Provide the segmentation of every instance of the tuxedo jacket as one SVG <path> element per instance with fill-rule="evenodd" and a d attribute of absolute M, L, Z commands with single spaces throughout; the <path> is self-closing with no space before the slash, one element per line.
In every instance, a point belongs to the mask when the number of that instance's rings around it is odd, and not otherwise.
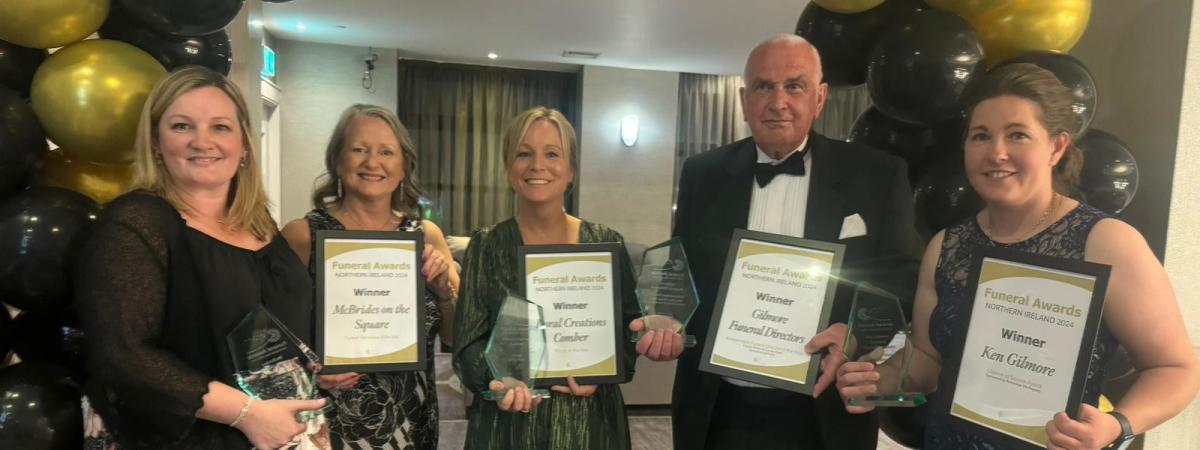
<path fill-rule="evenodd" d="M 804 238 L 846 245 L 840 277 L 846 280 L 867 281 L 899 295 L 909 313 L 919 266 L 920 242 L 914 229 L 912 197 L 903 160 L 871 148 L 825 138 L 815 132 L 809 134 L 808 149 L 812 157 L 807 205 L 770 205 L 787 211 L 805 207 Z M 719 376 L 698 371 L 734 228 L 747 228 L 757 151 L 752 137 L 686 159 L 680 176 L 673 235 L 682 238 L 700 297 L 700 306 L 688 326 L 688 332 L 696 336 L 699 346 L 685 350 L 678 363 L 673 395 L 674 440 L 676 449 L 703 449 L 718 389 L 723 382 Z M 846 322 L 853 294 L 853 285 L 842 282 L 836 294 L 830 322 Z M 865 234 L 841 237 L 844 223 L 857 221 L 856 214 L 866 226 Z M 848 417 L 843 408 L 831 408 L 822 414 Z"/>

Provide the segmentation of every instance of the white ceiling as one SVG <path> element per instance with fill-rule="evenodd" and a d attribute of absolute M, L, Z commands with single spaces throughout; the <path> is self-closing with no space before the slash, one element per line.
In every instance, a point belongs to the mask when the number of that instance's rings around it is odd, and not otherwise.
<path fill-rule="evenodd" d="M 567 69 L 580 64 L 671 71 L 719 74 L 740 74 L 747 52 L 758 42 L 777 33 L 791 33 L 807 0 L 317 0 L 296 0 L 284 3 L 263 3 L 263 24 L 276 38 L 357 46 L 398 49 L 402 57 L 505 66 Z M 564 49 L 602 53 L 596 61 L 561 57 Z M 497 61 L 490 61 L 485 57 L 489 51 L 501 55 Z"/>

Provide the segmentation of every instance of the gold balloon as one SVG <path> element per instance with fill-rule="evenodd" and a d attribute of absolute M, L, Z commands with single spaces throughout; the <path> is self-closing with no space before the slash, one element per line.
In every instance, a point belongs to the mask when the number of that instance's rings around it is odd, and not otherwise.
<path fill-rule="evenodd" d="M 985 52 L 986 60 L 992 65 L 1025 52 L 1036 50 L 1067 52 L 1076 44 L 1086 30 L 1091 11 L 1091 0 L 929 0 L 927 4 L 957 13 L 967 21 L 976 32 Z"/>
<path fill-rule="evenodd" d="M 813 0 L 813 2 L 825 9 L 838 13 L 856 13 L 866 11 L 882 4 L 885 0 Z"/>
<path fill-rule="evenodd" d="M 110 6 L 110 0 L 0 0 L 0 39 L 22 46 L 43 49 L 59 47 L 81 40 L 97 31 L 108 15 Z"/>
<path fill-rule="evenodd" d="M 102 205 L 129 190 L 132 181 L 133 171 L 132 164 L 112 165 L 104 165 L 80 160 L 61 149 L 49 152 L 41 162 L 35 180 L 35 184 L 69 189 L 87 195 Z"/>
<path fill-rule="evenodd" d="M 62 147 L 71 149 L 79 158 L 94 162 L 114 164 L 128 163 L 133 160 L 132 148 L 138 120 L 144 103 L 153 85 L 166 74 L 165 69 L 147 53 L 126 43 L 109 40 L 87 40 L 66 47 L 49 56 L 36 71 L 32 85 L 32 106 L 48 137 Z"/>

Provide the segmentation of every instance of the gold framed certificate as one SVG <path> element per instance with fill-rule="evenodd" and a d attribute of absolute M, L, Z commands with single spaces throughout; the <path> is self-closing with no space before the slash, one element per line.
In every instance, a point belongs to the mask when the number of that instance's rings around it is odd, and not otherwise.
<path fill-rule="evenodd" d="M 804 348 L 810 338 L 827 327 L 844 251 L 844 245 L 739 229 L 733 235 L 699 370 L 810 395 L 818 375 L 821 354 L 808 354 Z"/>
<path fill-rule="evenodd" d="M 325 373 L 397 371 L 422 369 L 427 365 L 425 323 L 424 278 L 421 273 L 424 235 L 420 232 L 320 230 L 316 234 L 315 250 L 316 290 L 316 348 Z"/>
<path fill-rule="evenodd" d="M 590 244 L 521 246 L 518 250 L 520 289 L 528 301 L 542 307 L 545 326 L 546 344 L 543 369 L 534 372 L 535 387 L 566 385 L 568 376 L 573 376 L 579 385 L 623 383 L 625 377 L 622 314 L 619 254 L 624 251 L 620 244 L 610 243 Z"/>
<path fill-rule="evenodd" d="M 1081 261 L 1037 255 L 1001 248 L 984 248 L 976 258 L 969 275 L 968 290 L 974 300 L 962 319 L 966 330 L 959 363 L 940 384 L 950 398 L 949 413 L 954 423 L 1011 448 L 1044 449 L 1049 441 L 1044 426 L 1061 410 L 1076 419 L 1100 322 L 1110 266 Z"/>

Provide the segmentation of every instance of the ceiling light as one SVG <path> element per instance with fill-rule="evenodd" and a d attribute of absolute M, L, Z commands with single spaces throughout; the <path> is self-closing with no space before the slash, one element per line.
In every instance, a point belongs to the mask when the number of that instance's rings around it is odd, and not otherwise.
<path fill-rule="evenodd" d="M 257 20 L 250 20 L 248 24 L 253 27 L 262 27 L 264 23 L 260 20 L 255 19 Z"/>
<path fill-rule="evenodd" d="M 302 23 L 297 23 L 296 26 L 297 29 L 302 31 L 306 29 L 306 26 Z"/>
<path fill-rule="evenodd" d="M 499 56 L 497 53 L 493 52 L 489 52 L 487 55 L 487 58 L 493 60 L 495 60 L 499 58 Z"/>

